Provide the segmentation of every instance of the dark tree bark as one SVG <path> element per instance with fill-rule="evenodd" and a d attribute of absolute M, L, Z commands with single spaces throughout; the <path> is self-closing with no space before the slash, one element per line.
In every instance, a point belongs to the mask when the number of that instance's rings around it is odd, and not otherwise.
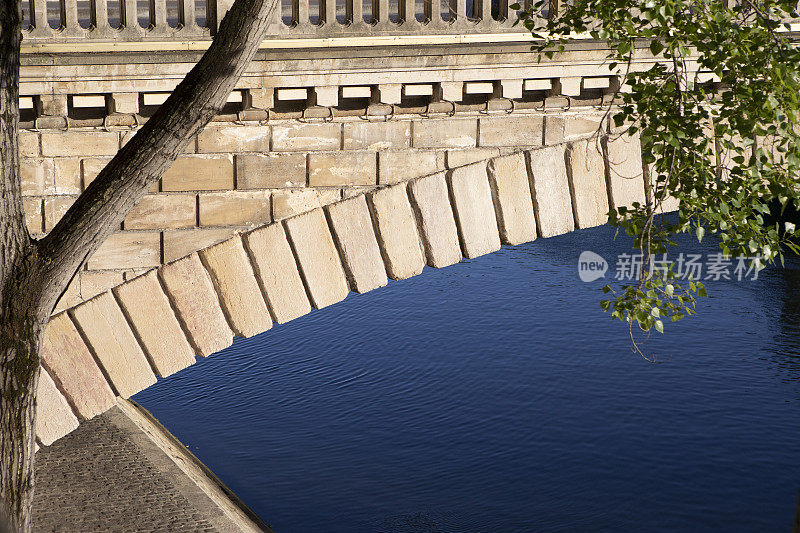
<path fill-rule="evenodd" d="M 85 261 L 120 224 L 128 213 L 160 178 L 190 141 L 218 112 L 256 52 L 276 8 L 277 0 L 236 0 L 207 52 L 150 120 L 115 156 L 47 236 L 40 240 L 32 240 L 26 228 L 21 198 L 18 147 L 18 95 L 21 31 L 21 0 L 0 0 L 0 188 L 0 375 L 0 533 L 7 527 L 14 531 L 30 532 L 33 488 L 35 433 L 35 393 L 38 381 L 39 349 L 43 332 L 58 298 Z"/>

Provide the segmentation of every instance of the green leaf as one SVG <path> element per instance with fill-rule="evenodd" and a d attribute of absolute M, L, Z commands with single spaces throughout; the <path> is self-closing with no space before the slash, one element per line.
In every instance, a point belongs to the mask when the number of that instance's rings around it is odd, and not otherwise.
<path fill-rule="evenodd" d="M 655 56 L 659 55 L 664 48 L 663 44 L 658 40 L 653 40 L 650 44 L 650 52 Z"/>
<path fill-rule="evenodd" d="M 658 332 L 663 334 L 664 330 L 663 322 L 661 320 L 657 320 L 654 322 L 654 326 L 655 328 Z"/>

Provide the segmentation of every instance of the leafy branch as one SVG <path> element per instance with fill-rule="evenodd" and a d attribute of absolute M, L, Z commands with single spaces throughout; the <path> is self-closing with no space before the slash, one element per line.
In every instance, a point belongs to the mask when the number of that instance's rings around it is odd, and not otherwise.
<path fill-rule="evenodd" d="M 549 59 L 564 52 L 569 43 L 578 35 L 607 43 L 609 72 L 619 77 L 619 89 L 605 111 L 613 123 L 610 134 L 639 136 L 643 158 L 647 202 L 609 210 L 609 223 L 631 236 L 643 262 L 634 283 L 615 290 L 608 286 L 603 289 L 611 297 L 600 304 L 612 317 L 627 323 L 634 349 L 646 358 L 634 333 L 664 332 L 664 321 L 676 321 L 695 314 L 696 298 L 706 296 L 706 288 L 699 279 L 684 279 L 672 268 L 656 268 L 654 258 L 676 247 L 675 235 L 692 232 L 700 242 L 706 235 L 715 236 L 725 257 L 747 257 L 753 271 L 783 259 L 787 251 L 798 253 L 793 223 L 775 221 L 789 204 L 800 207 L 797 179 L 800 163 L 800 52 L 784 31 L 785 21 L 798 18 L 796 2 L 785 0 L 743 1 L 739 3 L 699 0 L 629 2 L 622 0 L 578 0 L 564 4 L 557 13 L 550 0 L 539 0 L 520 13 L 520 21 L 535 39 L 532 49 Z M 678 202 L 677 216 L 664 216 L 666 203 Z"/>

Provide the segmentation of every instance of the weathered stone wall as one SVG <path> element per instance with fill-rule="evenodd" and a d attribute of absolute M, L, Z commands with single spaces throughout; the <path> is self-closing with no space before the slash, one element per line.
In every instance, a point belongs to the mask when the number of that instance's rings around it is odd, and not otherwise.
<path fill-rule="evenodd" d="M 389 279 L 403 279 L 422 273 L 424 266 L 441 267 L 498 250 L 502 244 L 514 244 L 604 223 L 599 209 L 639 201 L 645 192 L 638 143 L 589 139 L 492 156 L 447 170 L 416 168 L 420 177 L 402 180 L 391 174 L 381 176 L 379 162 L 374 184 L 352 186 L 374 188 L 366 193 L 337 183 L 335 190 L 350 197 L 239 233 L 227 240 L 145 272 L 139 269 L 127 271 L 131 278 L 85 302 L 55 315 L 46 329 L 42 349 L 43 376 L 39 390 L 37 438 L 45 446 L 73 430 L 80 422 L 113 407 L 116 396 L 128 397 L 194 362 L 196 356 L 208 356 L 231 345 L 234 336 L 252 336 L 307 313 L 343 300 L 351 291 L 364 292 L 386 285 Z M 464 140 L 464 125 L 442 120 L 443 129 L 460 131 L 458 139 Z M 481 132 L 475 131 L 470 149 L 494 153 L 493 147 L 478 147 Z M 446 162 L 451 154 L 468 155 L 451 146 L 439 148 Z M 436 138 L 431 128 L 425 126 L 426 139 Z M 199 205 L 204 192 L 192 191 Z M 410 132 L 412 148 L 416 137 Z M 341 150 L 339 157 L 352 154 Z"/>
<path fill-rule="evenodd" d="M 331 122 L 290 120 L 262 122 L 213 122 L 199 135 L 153 190 L 128 216 L 119 231 L 106 241 L 74 280 L 59 304 L 58 310 L 73 306 L 145 271 L 229 237 L 236 231 L 282 219 L 385 185 L 460 166 L 523 148 L 555 143 L 591 133 L 598 127 L 597 117 L 585 112 L 572 114 L 518 113 L 497 115 L 461 114 L 452 117 L 424 118 L 417 115 L 395 116 L 389 120 L 369 121 L 359 118 L 341 118 Z M 107 128 L 34 129 L 21 132 L 23 193 L 28 227 L 36 236 L 49 231 L 123 143 L 134 134 L 133 128 Z"/>

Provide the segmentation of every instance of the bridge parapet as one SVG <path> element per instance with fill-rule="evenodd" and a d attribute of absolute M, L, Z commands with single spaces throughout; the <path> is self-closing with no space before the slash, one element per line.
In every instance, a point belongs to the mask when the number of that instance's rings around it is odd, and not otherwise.
<path fill-rule="evenodd" d="M 285 39 L 319 37 L 466 34 L 514 31 L 512 27 L 518 15 L 509 7 L 515 0 L 375 0 L 368 3 L 358 0 L 335 1 L 331 0 L 280 0 L 265 39 Z M 222 18 L 232 4 L 232 0 L 151 0 L 147 3 L 133 0 L 63 0 L 57 3 L 28 0 L 25 7 L 27 23 L 25 39 L 35 42 L 65 42 L 88 39 L 102 41 L 130 41 L 209 40 L 216 31 Z"/>

